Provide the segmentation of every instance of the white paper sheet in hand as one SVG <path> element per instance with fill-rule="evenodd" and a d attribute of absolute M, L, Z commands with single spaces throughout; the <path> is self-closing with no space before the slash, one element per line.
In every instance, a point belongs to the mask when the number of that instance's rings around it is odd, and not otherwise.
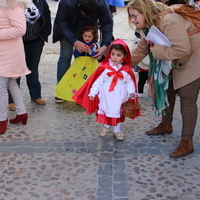
<path fill-rule="evenodd" d="M 147 42 L 149 40 L 153 42 L 154 44 L 158 44 L 168 46 L 168 47 L 172 46 L 172 44 L 166 36 L 158 29 L 154 26 L 151 26 L 147 35 L 146 38 Z"/>

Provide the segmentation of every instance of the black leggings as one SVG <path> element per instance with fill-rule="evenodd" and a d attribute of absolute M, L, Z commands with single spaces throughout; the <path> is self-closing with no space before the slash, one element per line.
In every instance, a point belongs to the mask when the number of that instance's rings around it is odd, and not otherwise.
<path fill-rule="evenodd" d="M 138 93 L 143 93 L 144 89 L 144 86 L 148 78 L 148 71 L 141 71 L 137 74 L 139 75 L 138 88 Z"/>

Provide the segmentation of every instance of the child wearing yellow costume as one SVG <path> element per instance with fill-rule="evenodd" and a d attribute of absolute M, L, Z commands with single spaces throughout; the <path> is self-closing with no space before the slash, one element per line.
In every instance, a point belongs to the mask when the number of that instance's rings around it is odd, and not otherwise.
<path fill-rule="evenodd" d="M 75 49 L 74 51 L 74 55 L 75 59 L 74 61 L 68 70 L 59 82 L 55 87 L 55 90 L 54 95 L 59 98 L 64 100 L 73 101 L 72 97 L 80 88 L 85 82 L 92 73 L 97 69 L 98 65 L 98 61 L 91 56 L 93 56 L 97 54 L 96 49 L 100 46 L 96 43 L 98 35 L 98 34 L 96 29 L 92 27 L 88 26 L 87 26 L 82 29 L 80 34 L 82 42 L 84 42 L 87 48 L 86 52 L 79 52 L 79 51 Z"/>

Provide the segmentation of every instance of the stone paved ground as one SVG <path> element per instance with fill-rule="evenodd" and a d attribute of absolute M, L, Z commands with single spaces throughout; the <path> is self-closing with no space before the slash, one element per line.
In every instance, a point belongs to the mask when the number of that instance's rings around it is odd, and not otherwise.
<path fill-rule="evenodd" d="M 152 111 L 151 103 L 148 99 L 147 94 L 147 85 L 145 88 L 145 96 L 141 99 L 142 111 L 142 116 L 134 120 L 127 119 L 123 126 L 126 137 L 124 141 L 118 141 L 113 137 L 111 132 L 104 138 L 99 137 L 99 131 L 102 126 L 95 121 L 95 115 L 86 115 L 83 108 L 71 102 L 65 102 L 61 104 L 54 103 L 53 90 L 56 79 L 56 63 L 58 56 L 59 48 L 59 44 L 52 44 L 51 41 L 45 47 L 41 62 L 40 71 L 40 81 L 41 79 L 43 97 L 48 103 L 44 106 L 40 106 L 30 101 L 24 77 L 21 86 L 24 101 L 29 115 L 29 120 L 27 126 L 9 124 L 6 133 L 0 136 L 0 200 L 196 200 L 200 199 L 200 143 L 200 131 L 199 116 L 198 119 L 194 139 L 195 150 L 193 154 L 181 159 L 171 159 L 168 155 L 178 144 L 180 140 L 181 121 L 179 110 L 179 99 L 177 98 L 173 124 L 174 130 L 173 134 L 153 137 L 145 135 L 145 131 L 156 125 L 160 122 L 160 116 L 155 116 Z M 114 35 L 123 39 L 129 44 L 131 49 L 134 40 L 134 35 L 127 25 L 127 17 L 125 8 L 120 8 L 114 18 L 115 22 Z M 52 10 L 52 19 L 54 19 L 57 1 L 48 0 L 50 6 Z M 9 118 L 15 117 L 15 112 L 9 111 Z"/>

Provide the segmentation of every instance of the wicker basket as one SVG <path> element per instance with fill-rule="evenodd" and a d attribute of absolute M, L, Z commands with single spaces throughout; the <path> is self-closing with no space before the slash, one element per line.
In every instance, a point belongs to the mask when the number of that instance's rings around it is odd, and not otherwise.
<path fill-rule="evenodd" d="M 139 111 L 141 107 L 139 103 L 133 102 L 128 102 L 130 101 L 126 102 L 122 104 L 122 114 L 126 117 L 131 117 L 129 118 L 136 116 Z"/>

